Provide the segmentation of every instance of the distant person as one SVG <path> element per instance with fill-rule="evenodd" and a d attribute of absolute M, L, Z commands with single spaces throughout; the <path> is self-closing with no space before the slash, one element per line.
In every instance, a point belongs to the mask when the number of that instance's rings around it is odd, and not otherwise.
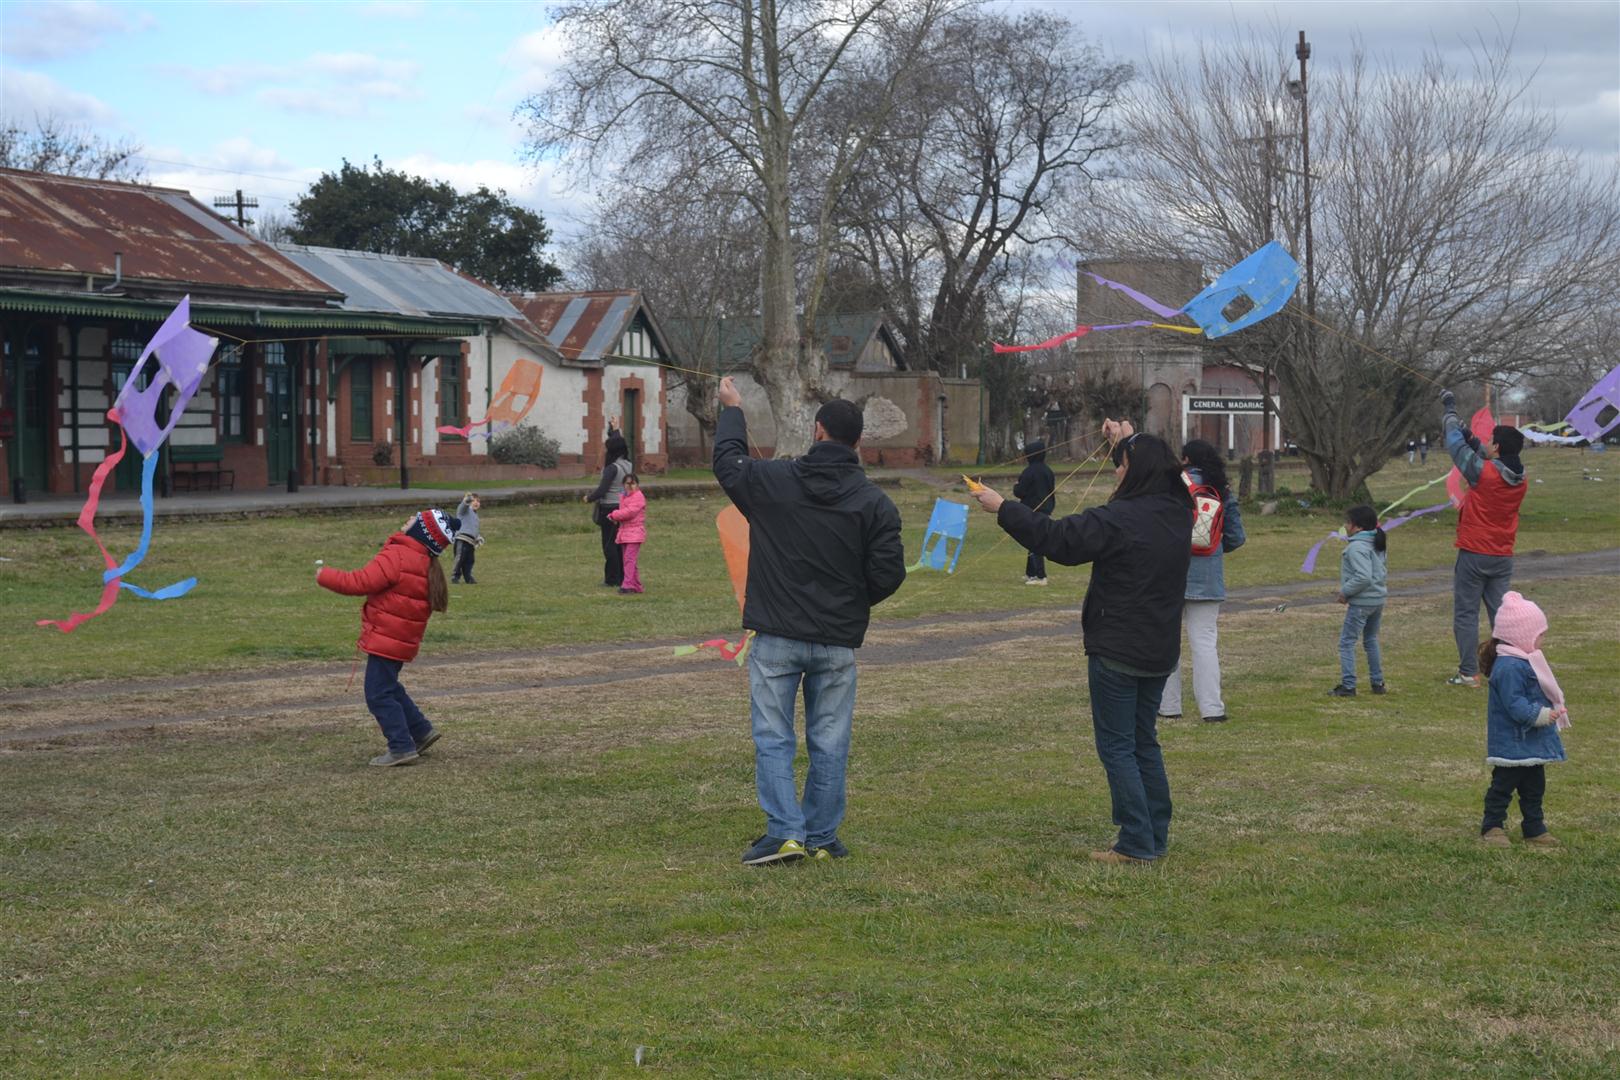
<path fill-rule="evenodd" d="M 483 544 L 480 532 L 478 513 L 481 507 L 481 501 L 474 493 L 468 492 L 458 506 L 456 514 L 460 524 L 454 539 L 455 559 L 450 583 L 476 584 L 472 574 L 475 558 L 475 549 Z"/>
<path fill-rule="evenodd" d="M 1042 516 L 984 486 L 973 494 L 983 509 L 996 513 L 999 526 L 1024 546 L 1062 565 L 1094 564 L 1082 608 L 1083 649 L 1087 656 L 1089 695 L 1096 749 L 1107 776 L 1117 837 L 1106 849 L 1091 852 L 1091 859 L 1108 864 L 1145 865 L 1166 854 L 1172 808 L 1170 790 L 1155 726 L 1165 682 L 1179 662 L 1181 616 L 1191 554 L 1193 500 L 1170 446 L 1152 435 L 1134 433 L 1130 423 L 1107 421 L 1103 433 L 1112 443 L 1118 484 L 1105 505 L 1059 519 Z"/>
<path fill-rule="evenodd" d="M 1190 483 L 1211 487 L 1222 501 L 1221 535 L 1213 551 L 1203 554 L 1194 553 L 1188 570 L 1183 617 L 1191 655 L 1194 694 L 1202 721 L 1214 723 L 1227 721 L 1227 713 L 1221 690 L 1221 671 L 1218 647 L 1218 618 L 1226 593 L 1224 583 L 1224 555 L 1242 546 L 1246 540 L 1238 499 L 1232 491 L 1218 449 L 1206 440 L 1190 440 L 1182 449 L 1181 460 Z M 1179 718 L 1183 711 L 1180 662 L 1166 681 L 1159 714 L 1168 719 Z"/>
<path fill-rule="evenodd" d="M 1407 448 L 1408 462 L 1409 466 L 1415 463 L 1415 459 L 1417 447 L 1417 441 L 1409 438 Z"/>
<path fill-rule="evenodd" d="M 1426 465 L 1429 442 L 1426 433 L 1420 435 L 1419 444 L 1420 464 Z"/>
<path fill-rule="evenodd" d="M 1386 694 L 1379 639 L 1381 618 L 1387 597 L 1387 541 L 1385 532 L 1379 527 L 1376 511 L 1369 505 L 1357 505 L 1346 511 L 1347 545 L 1341 557 L 1339 603 L 1347 605 L 1339 641 L 1341 679 L 1329 693 L 1337 698 L 1356 696 L 1356 671 L 1355 648 L 1359 638 L 1366 654 L 1371 692 L 1376 695 Z"/>
<path fill-rule="evenodd" d="M 1027 463 L 1015 484 L 1013 494 L 1022 504 L 1038 514 L 1052 515 L 1055 498 L 1055 477 L 1050 467 L 1045 463 L 1046 447 L 1042 439 L 1034 439 L 1027 445 L 1025 453 Z M 1047 586 L 1044 558 L 1031 550 L 1026 559 L 1026 585 Z"/>
<path fill-rule="evenodd" d="M 623 582 L 619 590 L 621 594 L 641 594 L 644 590 L 639 574 L 639 553 L 647 538 L 646 523 L 646 498 L 639 485 L 639 479 L 633 472 L 624 478 L 624 493 L 617 508 L 607 515 L 617 525 L 616 542 L 623 554 Z"/>
<path fill-rule="evenodd" d="M 732 377 L 721 379 L 712 468 L 724 491 L 749 523 L 750 544 L 743 626 L 755 634 L 747 659 L 758 799 L 766 818 L 766 830 L 741 857 L 744 865 L 757 866 L 805 858 L 836 859 L 850 854 L 838 834 L 846 810 L 846 773 L 856 692 L 855 650 L 862 644 L 872 608 L 898 590 L 906 576 L 900 514 L 888 497 L 865 477 L 858 450 L 864 423 L 860 408 L 844 399 L 827 402 L 816 412 L 813 445 L 801 459 L 751 459 L 741 398 Z M 801 800 L 793 773 L 797 746 L 793 715 L 801 684 L 805 706 L 805 740 L 810 762 Z"/>
<path fill-rule="evenodd" d="M 620 432 L 615 418 L 610 424 L 604 446 L 606 460 L 598 487 L 583 500 L 594 504 L 593 521 L 599 526 L 604 565 L 602 586 L 617 588 L 622 587 L 624 577 L 623 554 L 617 542 L 618 527 L 608 516 L 618 507 L 624 492 L 624 478 L 634 472 L 629 456 L 628 444 Z"/>
<path fill-rule="evenodd" d="M 1559 846 L 1544 821 L 1545 765 L 1567 760 L 1558 728 L 1567 724 L 1568 713 L 1562 692 L 1540 647 L 1549 623 L 1539 606 L 1510 590 L 1501 600 L 1491 638 L 1480 650 L 1480 667 L 1490 681 L 1487 705 L 1487 763 L 1493 766 L 1491 782 L 1485 796 L 1480 841 L 1488 846 L 1507 847 L 1506 817 L 1514 792 L 1518 792 L 1524 842 L 1544 849 Z"/>
<path fill-rule="evenodd" d="M 440 732 L 429 722 L 398 680 L 403 664 L 416 658 L 431 613 L 447 611 L 449 589 L 436 557 L 446 549 L 460 526 L 459 520 L 436 509 L 425 509 L 406 521 L 400 531 L 388 537 L 379 553 L 362 569 L 350 572 L 322 566 L 315 577 L 320 586 L 341 594 L 367 597 L 361 613 L 362 632 L 357 645 L 367 656 L 364 690 L 366 703 L 387 741 L 387 752 L 371 759 L 370 765 L 385 767 L 412 763 L 440 738 Z"/>
<path fill-rule="evenodd" d="M 1520 507 L 1527 491 L 1525 472 L 1520 456 L 1525 441 L 1522 433 L 1510 425 L 1496 425 L 1490 442 L 1482 444 L 1457 417 L 1454 395 L 1448 390 L 1442 391 L 1444 444 L 1469 487 L 1457 520 L 1455 547 L 1453 632 L 1459 656 L 1457 673 L 1447 680 L 1450 685 L 1478 687 L 1478 609 L 1482 600 L 1493 624 L 1503 597 L 1510 587 Z"/>

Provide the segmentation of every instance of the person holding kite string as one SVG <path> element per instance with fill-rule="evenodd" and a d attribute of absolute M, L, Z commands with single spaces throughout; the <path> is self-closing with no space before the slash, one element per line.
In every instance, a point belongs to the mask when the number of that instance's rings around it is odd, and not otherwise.
<path fill-rule="evenodd" d="M 1469 487 L 1459 510 L 1455 544 L 1453 632 L 1459 659 L 1457 673 L 1447 680 L 1451 685 L 1478 687 L 1478 611 L 1482 599 L 1492 624 L 1511 583 L 1519 510 L 1528 489 L 1520 456 L 1525 441 L 1522 432 L 1510 425 L 1496 425 L 1488 444 L 1473 435 L 1458 417 L 1454 395 L 1448 390 L 1442 390 L 1444 444 Z"/>
<path fill-rule="evenodd" d="M 824 403 L 815 415 L 814 443 L 802 459 L 752 459 L 740 394 L 729 376 L 721 380 L 713 457 L 714 475 L 750 528 L 743 627 L 756 633 L 747 659 L 758 800 L 766 818 L 766 830 L 741 857 L 746 866 L 766 865 L 806 858 L 833 859 L 850 854 L 838 834 L 846 810 L 846 773 L 856 692 L 855 650 L 863 643 L 872 607 L 892 595 L 907 578 L 900 515 L 893 502 L 865 476 L 858 451 L 864 420 L 859 407 L 842 399 Z M 810 762 L 801 799 L 796 790 L 794 711 L 801 685 L 805 704 L 805 740 Z"/>
<path fill-rule="evenodd" d="M 467 492 L 455 512 L 460 525 L 455 535 L 453 549 L 455 554 L 451 583 L 463 581 L 467 584 L 476 584 L 472 574 L 475 560 L 475 549 L 484 543 L 480 533 L 478 513 L 481 508 L 481 501 L 475 493 Z"/>
<path fill-rule="evenodd" d="M 997 514 L 998 525 L 1025 547 L 1063 565 L 1094 564 L 1082 611 L 1083 647 L 1088 659 L 1088 680 L 1096 750 L 1106 773 L 1118 837 L 1108 848 L 1091 852 L 1092 859 L 1109 864 L 1147 864 L 1166 854 L 1172 807 L 1169 784 L 1156 731 L 1156 717 L 1167 677 L 1178 666 L 1182 612 L 1191 556 L 1195 503 L 1170 446 L 1153 435 L 1134 433 L 1129 422 L 1106 421 L 1103 432 L 1114 444 L 1112 456 L 1119 482 L 1105 505 L 1059 519 L 1045 518 L 985 487 L 972 493 L 984 510 Z"/>
<path fill-rule="evenodd" d="M 317 572 L 316 583 L 338 594 L 367 597 L 361 613 L 362 632 L 357 647 L 368 656 L 364 687 L 366 703 L 388 742 L 387 752 L 370 760 L 372 766 L 388 767 L 410 764 L 440 738 L 440 732 L 429 722 L 398 680 L 403 664 L 416 658 L 431 613 L 448 610 L 448 587 L 437 557 L 449 546 L 461 522 L 437 509 L 425 509 L 406 521 L 366 566 L 353 572 L 322 566 Z"/>

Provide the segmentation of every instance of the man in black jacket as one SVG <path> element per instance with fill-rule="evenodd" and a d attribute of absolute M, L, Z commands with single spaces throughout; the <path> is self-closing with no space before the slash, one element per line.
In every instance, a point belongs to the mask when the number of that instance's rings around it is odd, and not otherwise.
<path fill-rule="evenodd" d="M 766 831 L 743 856 L 745 866 L 806 858 L 839 858 L 849 853 L 836 834 L 845 810 L 845 777 L 856 690 L 854 650 L 862 644 L 872 606 L 894 594 L 906 576 L 899 511 L 864 475 L 857 449 L 864 422 L 859 408 L 844 400 L 829 401 L 816 413 L 814 445 L 804 457 L 793 461 L 751 459 L 740 395 L 730 377 L 721 381 L 714 448 L 714 472 L 725 492 L 750 523 L 750 548 L 743 625 L 756 633 L 748 659 L 758 798 L 767 820 Z M 793 710 L 801 681 L 805 700 L 805 737 L 810 763 L 802 800 L 797 796 L 793 767 L 797 749 Z"/>

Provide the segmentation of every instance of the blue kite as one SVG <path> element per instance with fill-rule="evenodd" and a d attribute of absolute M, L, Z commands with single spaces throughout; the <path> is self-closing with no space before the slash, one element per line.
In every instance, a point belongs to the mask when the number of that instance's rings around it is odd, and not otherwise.
<path fill-rule="evenodd" d="M 948 574 L 953 573 L 965 541 L 969 510 L 967 505 L 940 498 L 936 500 L 927 527 L 919 560 L 907 569 L 911 571 L 921 569 L 944 569 Z"/>

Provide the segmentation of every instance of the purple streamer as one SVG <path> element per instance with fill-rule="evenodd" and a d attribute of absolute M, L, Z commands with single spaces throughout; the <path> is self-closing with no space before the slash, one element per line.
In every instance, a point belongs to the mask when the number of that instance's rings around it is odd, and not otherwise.
<path fill-rule="evenodd" d="M 1131 287 L 1102 277 L 1089 271 L 1081 271 L 1100 285 L 1125 294 L 1141 306 L 1163 317 L 1172 317 L 1182 313 L 1182 308 L 1173 308 L 1161 303 Z M 1116 327 L 1097 327 L 1094 329 L 1112 329 Z M 1123 324 L 1129 326 L 1143 324 Z"/>
<path fill-rule="evenodd" d="M 1418 517 L 1448 509 L 1452 506 L 1449 500 L 1390 520 L 1382 524 L 1382 529 L 1387 532 Z M 1315 543 L 1309 550 L 1300 568 L 1302 574 L 1313 575 L 1319 554 L 1327 539 L 1338 539 L 1342 541 L 1349 539 L 1339 532 L 1334 532 Z"/>

